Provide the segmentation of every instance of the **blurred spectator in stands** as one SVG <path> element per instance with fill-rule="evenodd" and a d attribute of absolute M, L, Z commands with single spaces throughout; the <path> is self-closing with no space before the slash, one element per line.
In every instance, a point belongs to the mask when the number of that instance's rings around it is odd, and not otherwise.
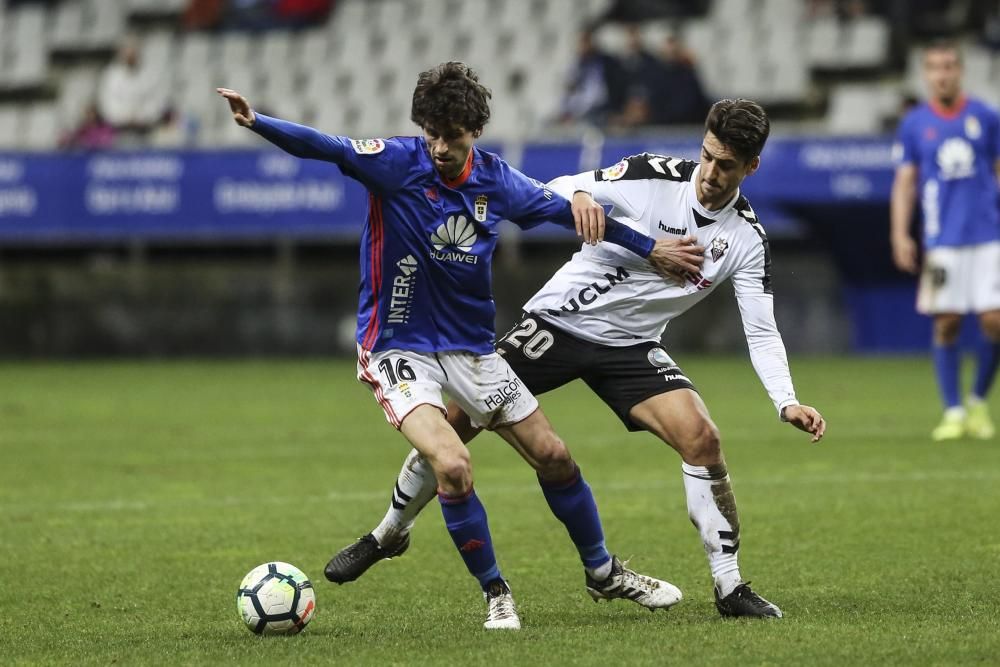
<path fill-rule="evenodd" d="M 112 126 L 126 143 L 146 136 L 156 127 L 167 111 L 167 87 L 161 79 L 162 73 L 142 67 L 138 42 L 135 38 L 128 38 L 122 45 L 116 58 L 110 63 L 102 74 L 98 91 L 98 111 L 105 121 Z"/>
<path fill-rule="evenodd" d="M 993 0 L 984 7 L 983 34 L 983 44 L 995 51 L 1000 51 L 1000 0 Z"/>
<path fill-rule="evenodd" d="M 610 113 L 620 108 L 623 100 L 622 78 L 619 65 L 615 58 L 601 51 L 594 41 L 593 29 L 586 28 L 579 34 L 577 59 L 568 77 L 566 89 L 560 110 L 559 121 L 566 124 L 578 122 L 601 126 L 605 124 Z"/>
<path fill-rule="evenodd" d="M 836 17 L 842 21 L 846 21 L 864 16 L 868 10 L 867 3 L 863 0 L 810 0 L 808 8 L 808 15 L 810 18 L 831 17 Z"/>
<path fill-rule="evenodd" d="M 660 55 L 661 63 L 657 84 L 651 95 L 651 123 L 658 125 L 685 124 L 701 124 L 710 106 L 710 102 L 705 93 L 696 70 L 694 56 L 676 36 L 670 35 L 664 40 Z"/>
<path fill-rule="evenodd" d="M 702 16 L 708 11 L 709 0 L 613 0 L 608 9 L 600 18 L 599 22 L 611 22 L 634 23 L 649 20 L 668 18 Z"/>
<path fill-rule="evenodd" d="M 283 25 L 289 27 L 305 26 L 325 22 L 333 6 L 333 0 L 276 0 L 275 11 L 278 21 Z"/>
<path fill-rule="evenodd" d="M 652 97 L 659 85 L 659 80 L 662 75 L 662 65 L 659 60 L 645 48 L 639 24 L 629 24 L 626 29 L 626 50 L 619 63 L 624 83 L 624 101 L 620 109 L 609 118 L 609 124 L 621 127 L 628 128 L 649 124 L 652 119 Z"/>
<path fill-rule="evenodd" d="M 115 129 L 102 118 L 96 104 L 92 102 L 85 108 L 82 120 L 77 127 L 64 135 L 59 142 L 59 147 L 67 149 L 102 150 L 112 148 L 115 140 Z"/>
<path fill-rule="evenodd" d="M 227 0 L 189 0 L 182 17 L 182 26 L 188 30 L 205 30 L 217 28 L 221 23 L 225 9 Z"/>

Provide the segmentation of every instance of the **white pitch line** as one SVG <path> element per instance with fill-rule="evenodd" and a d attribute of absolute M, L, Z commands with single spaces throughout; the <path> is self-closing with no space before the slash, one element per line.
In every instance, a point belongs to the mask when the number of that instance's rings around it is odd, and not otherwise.
<path fill-rule="evenodd" d="M 0 503 L 0 512 L 90 513 L 141 512 L 183 508 L 228 507 L 252 505 L 296 505 L 346 501 L 388 500 L 391 487 L 387 485 L 377 490 L 355 491 L 336 491 L 308 496 L 233 496 L 207 499 L 149 500 L 124 498 L 103 500 L 44 503 Z M 976 482 L 1000 480 L 1000 471 L 939 471 L 929 472 L 850 473 L 821 475 L 781 475 L 762 478 L 740 478 L 737 472 L 733 474 L 735 488 L 755 486 L 796 486 L 822 484 L 871 484 L 952 481 Z M 621 481 L 591 484 L 598 496 L 604 493 L 635 491 L 654 491 L 680 486 L 680 473 L 675 478 L 640 482 Z M 538 484 L 530 483 L 518 485 L 482 486 L 482 495 L 489 497 L 523 495 L 538 493 Z"/>

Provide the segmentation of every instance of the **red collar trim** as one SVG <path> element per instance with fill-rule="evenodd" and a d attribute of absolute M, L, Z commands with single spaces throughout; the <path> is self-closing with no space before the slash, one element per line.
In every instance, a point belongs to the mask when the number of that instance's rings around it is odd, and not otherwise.
<path fill-rule="evenodd" d="M 449 187 L 456 188 L 464 184 L 470 176 L 473 165 L 473 158 L 474 150 L 470 149 L 469 155 L 462 171 L 455 179 L 448 179 L 441 175 L 442 181 Z"/>
<path fill-rule="evenodd" d="M 932 99 L 928 100 L 929 106 L 934 114 L 945 120 L 952 120 L 958 117 L 964 109 L 967 103 L 967 99 L 963 93 L 958 99 L 956 104 L 952 107 L 944 107 Z"/>

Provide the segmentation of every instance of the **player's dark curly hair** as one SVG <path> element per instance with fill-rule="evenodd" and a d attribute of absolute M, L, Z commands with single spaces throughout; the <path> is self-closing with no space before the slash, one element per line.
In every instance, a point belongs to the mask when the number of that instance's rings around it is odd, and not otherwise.
<path fill-rule="evenodd" d="M 747 162 L 760 155 L 769 134 L 770 127 L 768 117 L 762 107 L 752 100 L 740 99 L 723 99 L 712 105 L 705 123 L 705 130 L 715 135 L 721 143 L 730 149 L 738 157 Z"/>
<path fill-rule="evenodd" d="M 490 117 L 489 101 L 492 93 L 479 82 L 478 76 L 467 64 L 452 61 L 444 63 L 420 74 L 412 97 L 411 120 L 423 128 L 430 127 L 445 132 L 459 128 L 477 133 L 485 127 Z"/>

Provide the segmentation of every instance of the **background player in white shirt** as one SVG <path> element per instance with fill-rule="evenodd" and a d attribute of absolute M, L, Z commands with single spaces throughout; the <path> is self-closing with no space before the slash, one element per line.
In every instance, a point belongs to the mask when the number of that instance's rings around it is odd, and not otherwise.
<path fill-rule="evenodd" d="M 584 247 L 525 305 L 523 317 L 496 346 L 535 395 L 581 378 L 612 408 L 630 431 L 649 430 L 681 454 L 688 511 L 701 536 L 715 584 L 716 607 L 723 616 L 781 617 L 780 609 L 748 588 L 739 571 L 740 525 L 718 431 L 697 391 L 659 342 L 667 323 L 694 305 L 728 277 L 733 280 L 753 365 L 782 419 L 811 434 L 814 443 L 823 437 L 826 425 L 819 412 L 796 401 L 782 340 L 774 320 L 768 239 L 738 186 L 759 167 L 760 155 L 770 129 L 763 108 L 749 100 L 723 100 L 713 105 L 707 119 L 700 163 L 650 154 L 635 155 L 603 170 L 555 179 L 549 187 L 572 199 L 577 215 L 602 217 L 604 211 L 589 200 L 612 207 L 610 217 L 656 239 L 674 239 L 689 250 L 673 284 L 666 283 L 647 263 L 609 246 Z M 336 555 L 325 569 L 328 579 L 341 583 L 354 580 L 379 559 L 403 553 L 409 543 L 409 531 L 419 510 L 433 495 L 434 478 L 425 462 L 413 451 L 401 470 L 387 515 L 375 530 Z M 450 405 L 449 420 L 466 443 L 479 433 L 457 406 Z M 521 453 L 537 469 L 549 462 Z"/>

